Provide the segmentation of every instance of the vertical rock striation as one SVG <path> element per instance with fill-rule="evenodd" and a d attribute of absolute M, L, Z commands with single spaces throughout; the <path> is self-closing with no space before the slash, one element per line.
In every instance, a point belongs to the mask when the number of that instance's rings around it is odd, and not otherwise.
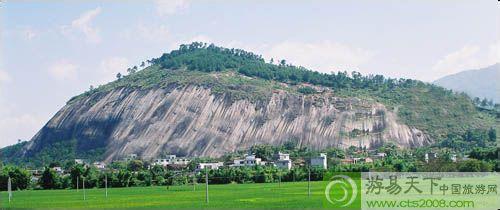
<path fill-rule="evenodd" d="M 226 152 L 245 149 L 256 144 L 265 144 L 280 145 L 287 141 L 296 141 L 299 145 L 319 149 L 331 147 L 345 148 L 350 146 L 375 147 L 385 142 L 392 142 L 401 147 L 416 147 L 430 143 L 428 136 L 422 132 L 398 122 L 396 114 L 387 110 L 382 104 L 351 98 L 338 98 L 327 92 L 319 94 L 307 95 L 292 94 L 285 91 L 275 91 L 268 101 L 259 106 L 247 100 L 230 101 L 223 95 L 212 94 L 209 88 L 188 85 L 176 88 L 156 88 L 144 90 L 129 88 L 121 88 L 79 99 L 65 106 L 36 134 L 24 150 L 24 155 L 33 154 L 45 145 L 55 141 L 63 141 L 76 140 L 78 150 L 104 148 L 104 160 L 110 161 L 131 153 L 136 153 L 146 159 L 153 158 L 161 154 L 168 153 L 191 156 L 220 156 Z"/>

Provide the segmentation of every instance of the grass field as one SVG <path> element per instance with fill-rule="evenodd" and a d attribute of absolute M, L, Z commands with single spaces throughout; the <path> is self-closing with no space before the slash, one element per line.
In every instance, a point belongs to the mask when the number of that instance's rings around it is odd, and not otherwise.
<path fill-rule="evenodd" d="M 278 183 L 252 184 L 243 184 L 209 185 L 209 203 L 205 203 L 205 186 L 202 184 L 197 185 L 195 191 L 191 185 L 182 186 L 158 187 L 114 188 L 108 190 L 108 197 L 106 198 L 104 189 L 86 189 L 86 201 L 83 200 L 83 191 L 69 190 L 41 190 L 17 191 L 13 192 L 13 200 L 9 205 L 7 192 L 1 192 L 1 197 L 2 207 L 7 208 L 130 208 L 147 207 L 170 208 L 295 208 L 299 209 L 308 208 L 321 208 L 323 204 L 325 182 L 311 182 L 311 197 L 308 196 L 308 186 L 307 182 L 295 182 L 291 183 L 281 183 L 280 187 Z"/>

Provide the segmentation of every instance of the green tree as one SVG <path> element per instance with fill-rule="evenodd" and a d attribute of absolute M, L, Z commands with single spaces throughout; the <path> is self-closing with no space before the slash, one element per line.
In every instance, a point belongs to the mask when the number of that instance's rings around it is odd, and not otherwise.
<path fill-rule="evenodd" d="M 266 161 L 272 160 L 275 153 L 273 146 L 266 144 L 262 144 L 264 145 L 255 145 L 251 147 L 251 152 L 256 155 L 256 157 L 262 158 L 265 162 Z"/>
<path fill-rule="evenodd" d="M 494 128 L 490 128 L 488 132 L 489 141 L 494 142 L 495 142 L 497 138 L 497 134 L 495 129 Z"/>
<path fill-rule="evenodd" d="M 99 178 L 99 171 L 94 167 L 87 167 L 83 174 L 83 175 L 85 179 L 85 187 L 88 188 L 94 188 L 98 186 Z"/>
<path fill-rule="evenodd" d="M 133 171 L 139 171 L 143 169 L 143 162 L 140 160 L 133 160 L 128 163 L 128 170 Z"/>
<path fill-rule="evenodd" d="M 76 189 L 78 183 L 78 188 L 81 188 L 85 170 L 84 165 L 80 164 L 76 164 L 71 168 L 70 173 L 72 187 Z"/>
<path fill-rule="evenodd" d="M 483 107 L 487 107 L 488 105 L 488 100 L 485 98 L 481 101 L 480 106 Z"/>
<path fill-rule="evenodd" d="M 56 172 L 51 168 L 50 167 L 46 167 L 39 181 L 40 186 L 44 189 L 55 189 L 59 187 L 60 185 L 60 178 Z"/>
<path fill-rule="evenodd" d="M 492 171 L 493 166 L 490 164 L 484 161 L 477 160 L 471 159 L 472 160 L 467 160 L 460 163 L 458 167 L 458 170 L 461 172 L 488 172 Z"/>
<path fill-rule="evenodd" d="M 10 177 L 12 182 L 12 189 L 14 190 L 19 189 L 17 190 L 22 190 L 27 189 L 30 183 L 31 179 L 31 174 L 27 171 L 18 167 L 12 166 L 4 166 L 0 173 L 0 189 L 3 190 L 7 190 L 7 189 L 8 178 Z"/>

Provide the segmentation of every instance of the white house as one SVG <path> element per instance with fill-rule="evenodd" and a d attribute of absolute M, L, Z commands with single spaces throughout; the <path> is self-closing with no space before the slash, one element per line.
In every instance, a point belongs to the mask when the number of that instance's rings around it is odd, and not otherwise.
<path fill-rule="evenodd" d="M 166 155 L 165 158 L 168 159 L 173 160 L 177 158 L 176 155 Z"/>
<path fill-rule="evenodd" d="M 197 166 L 197 170 L 209 169 L 216 170 L 223 166 L 223 162 L 218 162 L 214 163 L 199 163 Z"/>
<path fill-rule="evenodd" d="M 153 164 L 156 165 L 160 165 L 165 167 L 166 166 L 171 164 L 180 165 L 185 165 L 189 164 L 190 160 L 187 158 L 177 158 L 176 155 L 167 155 L 166 158 L 162 158 L 156 159 L 155 160 Z"/>
<path fill-rule="evenodd" d="M 377 153 L 371 157 L 374 159 L 382 159 L 386 157 L 388 155 L 386 153 L 380 152 L 381 153 Z"/>
<path fill-rule="evenodd" d="M 78 164 L 84 164 L 84 160 L 82 159 L 74 159 L 75 163 Z"/>
<path fill-rule="evenodd" d="M 325 153 L 321 153 L 319 157 L 311 158 L 310 164 L 314 167 L 319 167 L 325 169 L 327 169 L 327 154 Z"/>
<path fill-rule="evenodd" d="M 277 159 L 275 163 L 276 167 L 284 169 L 290 170 L 292 166 L 292 161 L 290 160 L 290 156 L 291 155 L 279 152 L 278 151 L 277 158 Z"/>
<path fill-rule="evenodd" d="M 181 165 L 186 165 L 190 163 L 190 160 L 188 158 L 182 157 L 183 158 L 178 158 L 174 159 L 174 163 L 172 164 Z"/>
<path fill-rule="evenodd" d="M 457 155 L 456 154 L 452 154 L 450 157 L 450 160 L 453 162 L 457 162 Z"/>
<path fill-rule="evenodd" d="M 166 159 L 158 158 L 160 159 L 155 159 L 154 163 L 153 164 L 153 165 L 157 165 L 164 166 L 164 167 L 170 164 L 172 164 L 171 160 L 170 159 Z"/>
<path fill-rule="evenodd" d="M 176 155 L 166 155 L 166 158 L 160 158 L 155 160 L 153 164 L 156 165 L 166 166 L 170 164 L 174 164 L 175 159 L 177 158 Z"/>
<path fill-rule="evenodd" d="M 65 173 L 63 172 L 65 171 L 61 168 L 63 167 L 52 167 L 52 171 L 53 169 L 56 173 L 61 174 Z"/>
<path fill-rule="evenodd" d="M 101 169 L 101 170 L 106 168 L 106 164 L 102 162 L 95 162 L 93 163 L 94 167 L 98 168 L 96 169 Z"/>
<path fill-rule="evenodd" d="M 372 158 L 368 157 L 367 157 L 363 159 L 363 162 L 368 163 L 373 163 L 374 161 Z"/>
<path fill-rule="evenodd" d="M 256 156 L 254 155 L 246 155 L 244 159 L 238 159 L 234 160 L 234 162 L 232 166 L 238 167 L 241 166 L 248 166 L 263 165 L 266 163 L 262 162 L 261 158 L 256 158 Z"/>
<path fill-rule="evenodd" d="M 433 160 L 437 158 L 437 153 L 431 152 L 427 153 L 426 153 L 424 157 L 425 162 L 428 163 L 428 162 Z"/>

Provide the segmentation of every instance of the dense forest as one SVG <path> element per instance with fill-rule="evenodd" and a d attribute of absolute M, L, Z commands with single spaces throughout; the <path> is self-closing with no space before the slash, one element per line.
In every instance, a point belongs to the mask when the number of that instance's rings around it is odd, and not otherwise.
<path fill-rule="evenodd" d="M 164 54 L 160 57 L 150 61 L 153 65 L 158 65 L 166 69 L 179 69 L 185 67 L 189 70 L 195 70 L 207 72 L 220 71 L 230 69 L 235 70 L 244 75 L 263 79 L 295 84 L 300 83 L 306 83 L 339 89 L 347 88 L 364 89 L 368 88 L 374 90 L 383 89 L 388 90 L 398 87 L 407 87 L 424 84 L 420 81 L 407 79 L 396 79 L 386 78 L 381 75 L 374 75 L 364 76 L 357 72 L 348 73 L 347 71 L 328 74 L 310 70 L 303 67 L 287 64 L 285 60 L 281 60 L 277 65 L 272 62 L 268 63 L 259 55 L 239 49 L 231 49 L 220 47 L 210 44 L 196 42 L 188 45 L 181 45 L 179 49 Z"/>

